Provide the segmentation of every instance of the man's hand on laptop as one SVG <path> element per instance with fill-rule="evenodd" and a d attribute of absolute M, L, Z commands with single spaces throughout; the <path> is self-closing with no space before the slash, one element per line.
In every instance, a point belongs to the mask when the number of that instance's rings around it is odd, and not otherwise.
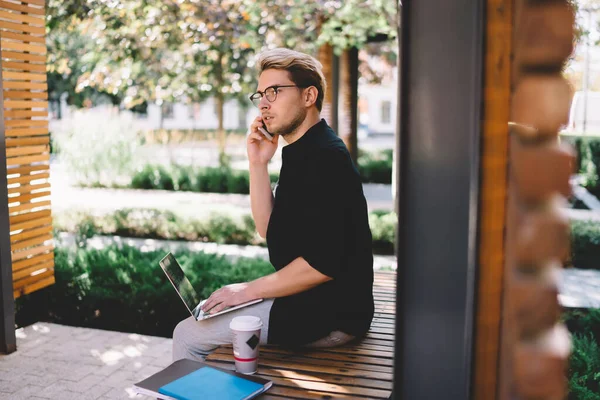
<path fill-rule="evenodd" d="M 201 307 L 202 311 L 208 314 L 214 314 L 220 312 L 226 308 L 231 307 L 254 300 L 250 295 L 249 290 L 249 283 L 238 283 L 225 286 L 215 291 L 211 295 Z"/>

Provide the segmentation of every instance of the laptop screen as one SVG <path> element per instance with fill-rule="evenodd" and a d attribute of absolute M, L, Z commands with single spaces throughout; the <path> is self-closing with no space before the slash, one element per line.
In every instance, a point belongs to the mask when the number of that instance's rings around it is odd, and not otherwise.
<path fill-rule="evenodd" d="M 197 293 L 193 288 L 191 284 L 184 274 L 184 273 L 180 266 L 172 254 L 170 253 L 159 262 L 161 266 L 173 285 L 191 312 L 195 309 L 199 302 Z"/>

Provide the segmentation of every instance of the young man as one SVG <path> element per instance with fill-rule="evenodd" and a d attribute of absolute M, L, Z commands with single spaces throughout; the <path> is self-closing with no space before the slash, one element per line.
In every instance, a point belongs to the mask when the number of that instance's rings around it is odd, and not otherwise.
<path fill-rule="evenodd" d="M 272 49 L 261 54 L 258 61 L 259 75 L 258 91 L 250 97 L 260 110 L 260 114 L 251 125 L 247 140 L 250 176 L 250 193 L 252 214 L 259 234 L 267 239 L 270 258 L 276 272 L 251 282 L 228 285 L 214 292 L 203 306 L 204 311 L 214 312 L 255 299 L 264 298 L 263 302 L 204 321 L 196 321 L 191 317 L 178 324 L 173 334 L 173 359 L 192 358 L 202 359 L 219 345 L 232 342 L 229 323 L 236 315 L 255 315 L 263 319 L 261 342 L 291 346 L 330 347 L 344 344 L 365 334 L 369 328 L 374 314 L 372 238 L 368 223 L 367 207 L 359 175 L 344 144 L 320 116 L 326 85 L 320 63 L 311 56 L 287 49 Z M 272 194 L 267 166 L 277 148 L 280 135 L 287 144 L 282 150 L 282 164 L 278 186 Z M 274 136 L 271 141 L 258 129 L 264 127 Z"/>

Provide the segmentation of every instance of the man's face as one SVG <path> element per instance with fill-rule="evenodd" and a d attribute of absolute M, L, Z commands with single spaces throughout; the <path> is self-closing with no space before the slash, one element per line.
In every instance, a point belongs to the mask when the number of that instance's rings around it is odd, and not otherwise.
<path fill-rule="evenodd" d="M 268 87 L 279 86 L 293 86 L 279 88 L 275 101 L 269 102 L 264 94 L 258 106 L 262 117 L 268 131 L 274 134 L 278 134 L 284 136 L 294 132 L 306 117 L 307 111 L 302 102 L 302 89 L 294 86 L 294 83 L 290 78 L 289 73 L 284 70 L 270 69 L 262 72 L 259 78 L 258 87 L 258 91 L 264 92 Z"/>

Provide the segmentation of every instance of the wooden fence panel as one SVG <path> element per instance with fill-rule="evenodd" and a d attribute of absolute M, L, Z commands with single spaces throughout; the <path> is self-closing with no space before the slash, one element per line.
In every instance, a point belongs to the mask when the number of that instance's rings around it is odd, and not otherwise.
<path fill-rule="evenodd" d="M 13 277 L 14 298 L 54 284 L 54 262 L 50 197 L 50 158 L 48 120 L 48 99 L 46 78 L 45 11 L 43 0 L 11 1 L 0 1 L 0 47 L 1 51 L 3 118 L 6 140 L 6 151 Z"/>

